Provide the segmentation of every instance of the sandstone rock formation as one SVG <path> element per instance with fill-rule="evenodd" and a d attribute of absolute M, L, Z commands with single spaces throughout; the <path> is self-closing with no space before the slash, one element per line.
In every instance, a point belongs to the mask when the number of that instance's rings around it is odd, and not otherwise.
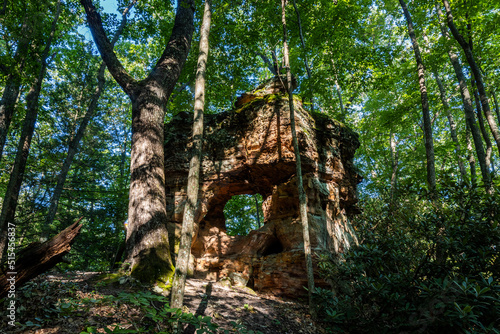
<path fill-rule="evenodd" d="M 295 161 L 291 136 L 288 101 L 281 82 L 274 79 L 239 98 L 232 110 L 205 117 L 205 139 L 200 184 L 199 209 L 195 221 L 195 235 L 192 247 L 192 273 L 195 277 L 213 280 L 229 279 L 234 284 L 250 287 L 258 291 L 295 296 L 306 292 L 303 287 L 307 286 L 303 247 L 302 228 L 300 224 L 295 172 Z M 313 252 L 342 252 L 358 241 L 347 218 L 349 214 L 357 212 L 356 186 L 360 179 L 353 166 L 353 156 L 359 145 L 357 134 L 338 122 L 322 114 L 308 114 L 299 100 L 295 100 L 297 132 L 301 154 Z M 165 128 L 165 162 L 167 205 L 172 251 L 176 252 L 186 197 L 186 189 L 190 155 L 188 146 L 191 140 L 192 114 L 180 113 Z M 263 198 L 264 225 L 246 236 L 227 236 L 223 210 L 227 201 L 234 195 L 260 193 Z M 318 279 L 317 285 L 325 284 Z"/>

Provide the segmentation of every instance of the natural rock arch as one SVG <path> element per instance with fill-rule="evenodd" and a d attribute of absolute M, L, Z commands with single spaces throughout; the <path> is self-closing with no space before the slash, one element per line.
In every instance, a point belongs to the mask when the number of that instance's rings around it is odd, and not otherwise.
<path fill-rule="evenodd" d="M 248 285 L 257 290 L 277 294 L 294 295 L 305 293 L 303 286 L 307 286 L 303 246 L 302 229 L 299 218 L 298 198 L 295 177 L 295 160 L 291 137 L 288 100 L 282 93 L 284 89 L 280 81 L 275 79 L 258 87 L 254 92 L 242 94 L 231 111 L 205 116 L 205 138 L 200 179 L 199 210 L 195 219 L 195 236 L 193 240 L 191 268 L 193 276 L 212 280 L 231 279 L 233 284 Z M 309 114 L 302 106 L 301 101 L 295 100 L 297 132 L 301 154 L 305 189 L 307 196 L 311 241 L 313 252 L 342 252 L 358 241 L 347 217 L 357 211 L 356 186 L 360 179 L 353 166 L 354 154 L 359 145 L 357 134 L 338 122 L 322 114 Z M 192 115 L 180 112 L 165 128 L 165 165 L 168 226 L 171 239 L 172 251 L 176 254 L 185 202 L 189 160 L 188 145 L 191 141 Z M 264 225 L 246 236 L 227 236 L 223 211 L 227 201 L 234 195 L 260 193 L 263 198 Z"/>

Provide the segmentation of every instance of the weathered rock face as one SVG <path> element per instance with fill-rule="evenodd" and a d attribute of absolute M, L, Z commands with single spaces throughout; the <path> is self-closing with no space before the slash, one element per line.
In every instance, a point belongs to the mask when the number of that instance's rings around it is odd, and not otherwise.
<path fill-rule="evenodd" d="M 233 110 L 218 114 L 205 116 L 205 137 L 200 185 L 199 210 L 195 219 L 195 236 L 192 247 L 193 276 L 217 281 L 227 276 L 234 284 L 247 285 L 260 291 L 293 296 L 306 293 L 302 286 L 307 286 L 303 245 L 302 228 L 300 223 L 295 171 L 295 161 L 290 126 L 288 98 L 279 94 L 284 91 L 280 81 L 274 80 L 239 98 Z M 297 132 L 301 155 L 304 184 L 307 199 L 311 241 L 313 252 L 342 252 L 357 242 L 355 234 L 347 219 L 348 215 L 357 212 L 356 186 L 360 179 L 354 169 L 352 160 L 359 143 L 356 134 L 341 124 L 321 114 L 310 115 L 298 101 L 294 101 Z M 173 251 L 177 249 L 185 202 L 190 153 L 188 148 L 192 131 L 192 114 L 180 113 L 165 127 L 165 160 L 167 211 Z M 234 195 L 260 193 L 263 198 L 264 226 L 246 236 L 227 236 L 223 211 L 227 201 Z M 325 284 L 318 279 L 317 284 Z"/>

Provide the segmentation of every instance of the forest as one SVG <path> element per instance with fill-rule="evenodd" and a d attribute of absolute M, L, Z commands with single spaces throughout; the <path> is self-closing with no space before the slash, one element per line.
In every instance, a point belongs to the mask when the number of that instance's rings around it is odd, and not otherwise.
<path fill-rule="evenodd" d="M 2 0 L 0 8 L 0 333 L 500 333 L 500 9 L 500 1 L 468 0 L 312 0 L 149 0 Z M 292 243 L 300 246 L 300 261 L 292 257 L 283 267 L 300 273 L 286 280 L 246 262 L 235 253 L 274 258 L 289 256 Z M 244 150 L 256 165 L 239 165 L 240 132 L 254 133 L 260 155 L 271 144 L 279 153 L 279 161 L 266 168 L 247 146 Z M 342 243 L 328 230 L 336 245 L 320 250 L 313 189 L 326 199 L 316 206 L 325 220 L 342 230 Z M 208 240 L 217 229 L 220 249 L 203 279 L 197 276 L 203 254 L 199 240 Z M 262 115 L 268 106 L 277 116 L 277 140 L 247 121 L 252 113 Z M 294 230 L 280 231 L 272 210 L 290 195 L 281 220 L 293 214 Z M 216 184 L 207 167 L 217 159 L 224 162 L 216 172 L 232 180 L 226 188 Z M 311 147 L 328 151 L 336 167 L 328 174 L 320 157 L 311 159 Z M 231 266 L 247 268 L 225 274 L 220 235 L 227 240 Z M 276 286 L 264 285 L 274 277 Z M 292 160 L 282 164 L 282 154 Z"/>

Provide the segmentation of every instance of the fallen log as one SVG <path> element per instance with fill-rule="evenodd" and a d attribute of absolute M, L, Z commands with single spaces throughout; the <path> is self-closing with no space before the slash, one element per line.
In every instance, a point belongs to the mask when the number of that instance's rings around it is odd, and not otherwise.
<path fill-rule="evenodd" d="M 23 249 L 17 254 L 15 262 L 7 261 L 7 267 L 3 269 L 0 275 L 0 299 L 9 294 L 9 298 L 13 298 L 10 296 L 25 283 L 30 280 L 50 269 L 63 260 L 63 256 L 71 250 L 71 245 L 82 227 L 79 223 L 83 217 L 46 242 L 42 243 L 37 242 L 29 245 Z"/>

